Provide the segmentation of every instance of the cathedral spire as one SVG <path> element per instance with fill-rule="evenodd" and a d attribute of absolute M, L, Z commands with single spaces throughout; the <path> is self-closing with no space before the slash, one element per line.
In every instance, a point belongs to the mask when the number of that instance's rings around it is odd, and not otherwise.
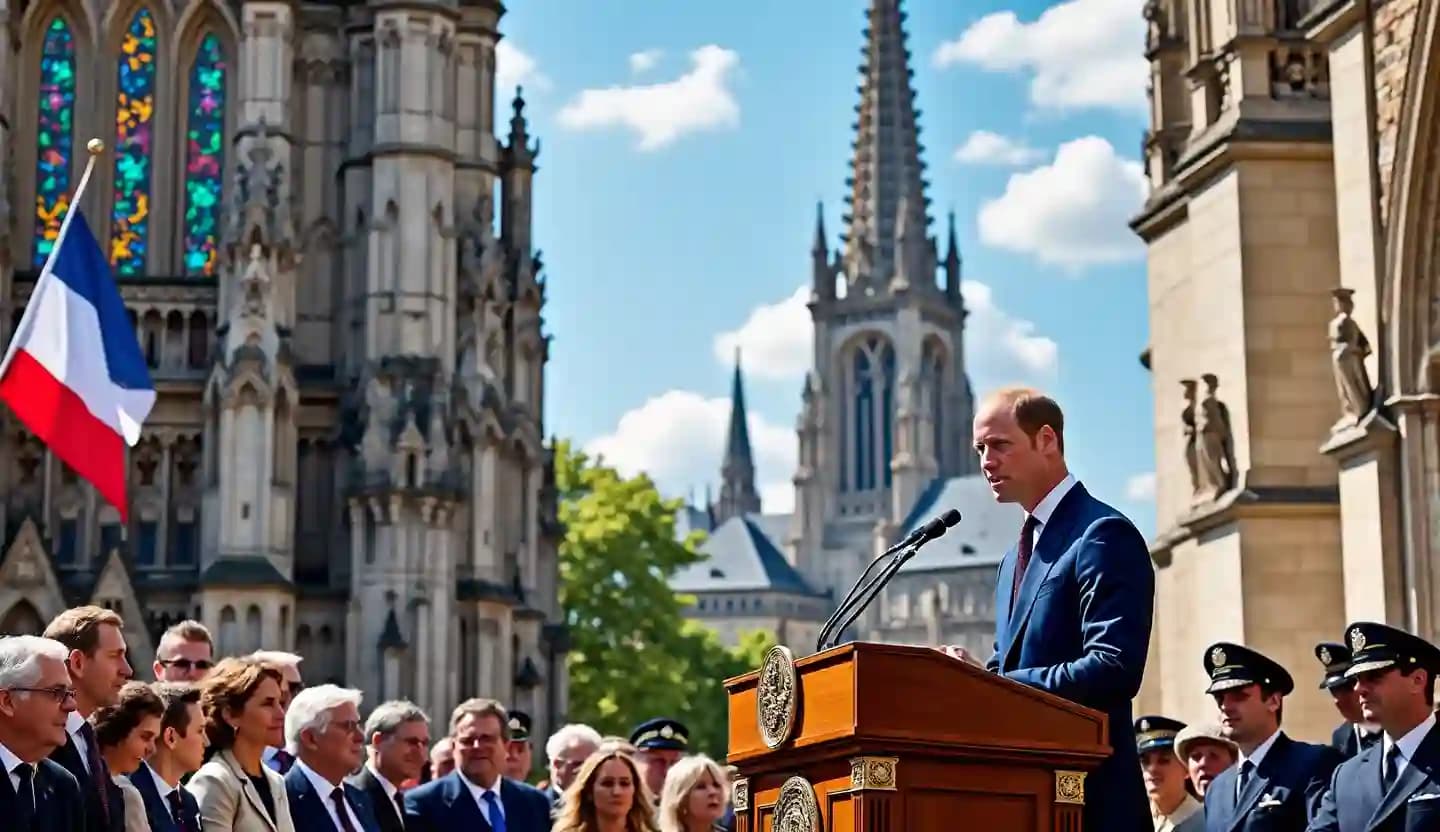
<path fill-rule="evenodd" d="M 948 215 L 948 231 L 947 252 L 944 262 L 946 278 L 945 288 L 946 294 L 958 300 L 961 296 L 962 260 L 959 249 L 955 224 L 955 214 L 952 209 Z"/>
<path fill-rule="evenodd" d="M 845 269 L 849 283 L 880 288 L 890 282 L 901 263 L 899 233 L 903 228 L 918 240 L 925 240 L 929 219 L 918 123 L 904 23 L 906 15 L 900 8 L 902 0 L 871 0 L 867 25 L 856 129 L 847 222 Z M 908 213 L 902 222 L 900 211 Z"/>
<path fill-rule="evenodd" d="M 731 396 L 732 408 L 722 469 L 722 482 L 719 505 L 716 510 L 716 524 L 721 523 L 733 516 L 760 512 L 761 505 L 755 486 L 755 471 L 748 427 L 748 420 L 743 391 L 740 351 L 737 346 Z"/>

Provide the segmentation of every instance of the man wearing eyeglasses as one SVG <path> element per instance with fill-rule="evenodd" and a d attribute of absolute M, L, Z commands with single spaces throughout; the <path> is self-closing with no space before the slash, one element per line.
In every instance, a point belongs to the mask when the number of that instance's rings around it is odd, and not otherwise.
<path fill-rule="evenodd" d="M 213 640 L 207 628 L 195 620 L 186 620 L 173 625 L 164 632 L 156 649 L 156 658 L 153 664 L 153 672 L 156 680 L 164 682 L 197 682 L 203 679 L 214 665 L 214 649 Z"/>
<path fill-rule="evenodd" d="M 362 724 L 359 712 L 362 695 L 360 691 L 328 684 L 304 690 L 291 702 L 285 721 L 286 745 L 298 759 L 285 778 L 290 813 L 295 829 L 307 832 L 381 832 L 369 799 L 359 788 L 345 782 L 346 777 L 360 766 L 363 758 Z"/>
<path fill-rule="evenodd" d="M 66 664 L 69 651 L 57 641 L 33 636 L 0 637 L 0 768 L 4 773 L 0 780 L 0 827 L 17 832 L 83 832 L 85 826 L 83 803 L 75 777 L 47 757 L 67 740 L 67 720 L 75 708 L 75 693 Z"/>

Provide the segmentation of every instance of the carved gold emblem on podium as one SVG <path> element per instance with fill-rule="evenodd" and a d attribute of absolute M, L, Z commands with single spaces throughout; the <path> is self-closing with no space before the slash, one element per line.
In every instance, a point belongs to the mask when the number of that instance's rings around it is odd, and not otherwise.
<path fill-rule="evenodd" d="M 798 699 L 798 680 L 791 651 L 783 645 L 777 645 L 768 651 L 761 666 L 757 688 L 756 708 L 758 725 L 762 739 L 769 749 L 777 748 L 790 738 L 796 718 Z"/>
<path fill-rule="evenodd" d="M 819 807 L 815 791 L 810 782 L 801 776 L 792 776 L 783 783 L 775 807 L 772 828 L 773 832 L 820 832 L 821 822 Z"/>

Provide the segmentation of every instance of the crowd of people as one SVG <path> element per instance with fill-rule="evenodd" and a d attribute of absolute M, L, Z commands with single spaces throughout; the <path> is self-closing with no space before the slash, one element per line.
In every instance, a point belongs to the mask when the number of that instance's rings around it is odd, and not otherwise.
<path fill-rule="evenodd" d="M 152 682 L 136 681 L 128 658 L 122 617 L 108 609 L 87 605 L 64 611 L 39 635 L 0 636 L 0 813 L 0 828 L 17 832 L 326 832 L 706 832 L 733 828 L 729 789 L 732 772 L 703 754 L 689 753 L 686 725 L 663 716 L 640 724 L 629 737 L 603 736 L 591 726 L 572 724 L 558 729 L 545 743 L 549 776 L 528 784 L 534 766 L 530 717 L 493 699 L 473 698 L 457 705 L 442 728 L 411 701 L 386 701 L 365 709 L 362 692 L 332 684 L 305 686 L 299 655 L 271 650 L 216 660 L 213 638 L 199 622 L 185 621 L 164 632 L 156 651 Z"/>

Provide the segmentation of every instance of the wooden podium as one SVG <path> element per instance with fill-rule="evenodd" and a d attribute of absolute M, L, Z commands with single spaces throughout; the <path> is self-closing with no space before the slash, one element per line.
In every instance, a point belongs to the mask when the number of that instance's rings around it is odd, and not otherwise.
<path fill-rule="evenodd" d="M 726 681 L 729 706 L 729 762 L 738 769 L 733 798 L 738 832 L 923 832 L 927 831 L 1081 832 L 1086 777 L 1109 753 L 1106 715 L 965 664 L 930 648 L 861 642 L 847 644 L 796 660 L 784 646 L 771 649 L 759 670 Z"/>

